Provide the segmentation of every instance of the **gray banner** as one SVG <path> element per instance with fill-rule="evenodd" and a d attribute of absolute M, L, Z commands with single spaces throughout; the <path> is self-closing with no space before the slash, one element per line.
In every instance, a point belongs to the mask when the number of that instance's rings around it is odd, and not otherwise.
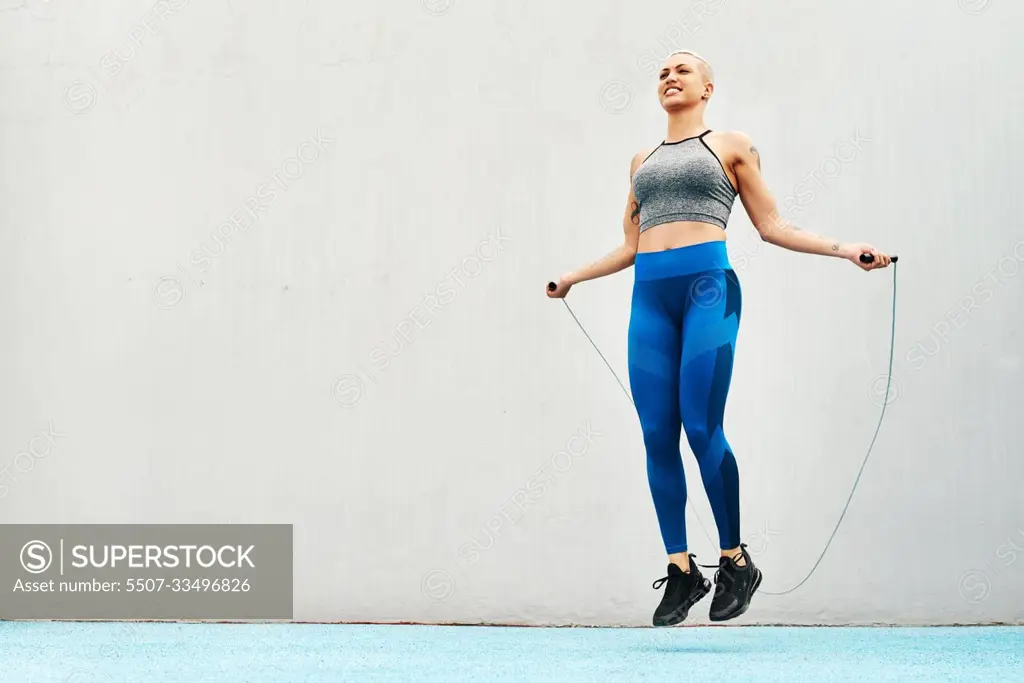
<path fill-rule="evenodd" d="M 291 525 L 82 525 L 0 525 L 0 590 L 6 594 L 0 601 L 0 619 L 291 619 L 293 615 L 293 530 Z"/>

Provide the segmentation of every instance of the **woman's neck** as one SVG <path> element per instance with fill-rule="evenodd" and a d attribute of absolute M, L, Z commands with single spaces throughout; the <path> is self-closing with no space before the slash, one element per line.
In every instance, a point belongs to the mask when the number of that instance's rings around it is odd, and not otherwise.
<path fill-rule="evenodd" d="M 704 122 L 702 108 L 693 108 L 669 113 L 666 141 L 676 141 L 697 136 L 708 129 Z"/>

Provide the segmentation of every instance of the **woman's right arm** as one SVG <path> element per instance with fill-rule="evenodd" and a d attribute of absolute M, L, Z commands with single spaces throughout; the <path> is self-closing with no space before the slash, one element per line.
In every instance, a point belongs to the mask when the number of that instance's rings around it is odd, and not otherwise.
<path fill-rule="evenodd" d="M 618 272 L 633 265 L 636 255 L 639 236 L 639 217 L 634 215 L 639 206 L 632 190 L 632 176 L 651 150 L 646 150 L 634 155 L 630 167 L 630 188 L 622 223 L 624 236 L 623 243 L 600 259 L 577 270 L 564 274 L 557 283 L 557 289 L 546 292 L 550 298 L 563 298 L 573 284 L 595 279 Z"/>

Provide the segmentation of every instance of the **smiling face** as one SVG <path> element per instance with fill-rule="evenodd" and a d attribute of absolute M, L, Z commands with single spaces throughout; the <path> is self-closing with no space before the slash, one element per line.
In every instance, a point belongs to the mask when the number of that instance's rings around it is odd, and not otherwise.
<path fill-rule="evenodd" d="M 661 105 L 667 111 L 676 110 L 697 105 L 709 99 L 714 89 L 710 67 L 701 59 L 686 52 L 668 56 L 659 74 L 658 93 Z"/>

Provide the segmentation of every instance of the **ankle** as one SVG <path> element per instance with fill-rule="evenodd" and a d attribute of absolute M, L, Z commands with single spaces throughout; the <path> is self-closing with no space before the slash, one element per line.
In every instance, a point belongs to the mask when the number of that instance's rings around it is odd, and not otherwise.
<path fill-rule="evenodd" d="M 741 547 L 737 547 L 737 548 L 721 551 L 721 557 L 728 557 L 740 567 L 745 567 L 747 563 Z"/>
<path fill-rule="evenodd" d="M 680 553 L 673 553 L 668 556 L 669 562 L 676 565 L 685 573 L 690 573 L 690 561 L 688 552 L 685 551 Z"/>

